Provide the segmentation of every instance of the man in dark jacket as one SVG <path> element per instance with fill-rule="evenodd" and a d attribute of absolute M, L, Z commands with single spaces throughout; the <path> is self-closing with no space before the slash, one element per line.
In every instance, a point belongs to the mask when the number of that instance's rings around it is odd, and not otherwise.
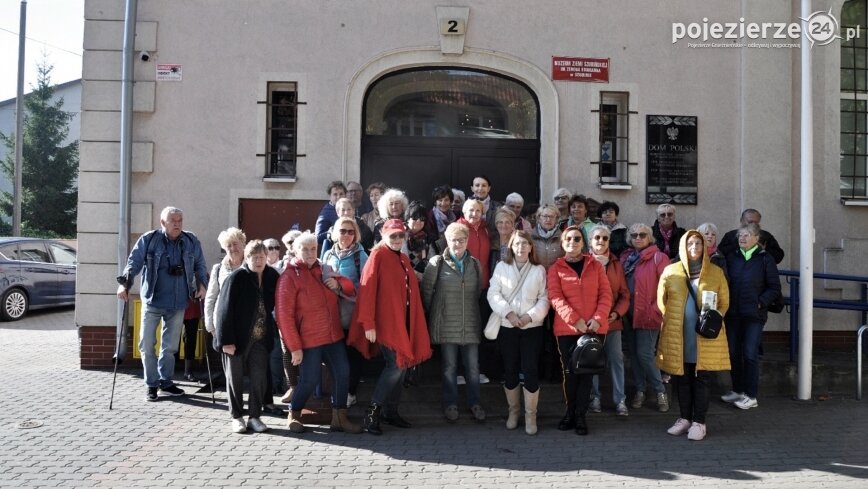
<path fill-rule="evenodd" d="M 760 230 L 759 245 L 774 258 L 776 264 L 779 264 L 783 259 L 785 254 L 772 234 L 764 230 Z M 739 247 L 737 235 L 738 229 L 733 229 L 725 234 L 718 245 L 718 249 L 725 255 L 736 251 Z M 762 217 L 759 211 L 755 209 L 749 208 L 742 212 L 740 221 L 741 225 L 753 223 L 759 225 Z"/>

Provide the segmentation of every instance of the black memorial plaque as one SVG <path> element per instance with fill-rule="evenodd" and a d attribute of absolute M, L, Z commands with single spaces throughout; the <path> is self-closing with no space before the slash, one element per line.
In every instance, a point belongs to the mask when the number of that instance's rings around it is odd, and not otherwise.
<path fill-rule="evenodd" d="M 697 205 L 698 176 L 697 151 L 697 116 L 688 116 L 648 115 L 646 129 L 647 173 L 646 204 L 660 204 L 665 203 L 689 205 Z"/>

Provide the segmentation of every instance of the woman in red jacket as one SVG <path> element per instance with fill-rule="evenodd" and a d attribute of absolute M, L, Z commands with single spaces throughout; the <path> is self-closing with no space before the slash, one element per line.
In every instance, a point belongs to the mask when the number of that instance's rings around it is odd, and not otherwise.
<path fill-rule="evenodd" d="M 603 265 L 613 294 L 612 307 L 608 317 L 609 326 L 604 347 L 607 359 L 606 363 L 612 384 L 612 398 L 615 405 L 615 411 L 617 416 L 628 416 L 624 386 L 624 367 L 621 332 L 623 328 L 622 319 L 629 309 L 630 301 L 630 296 L 623 268 L 615 255 L 610 250 L 611 232 L 607 226 L 598 224 L 592 227 L 588 233 L 590 237 L 590 255 Z M 595 375 L 593 379 L 593 396 L 590 407 L 591 412 L 600 412 L 601 408 L 599 384 L 599 376 Z"/>
<path fill-rule="evenodd" d="M 300 366 L 300 379 L 292 397 L 287 425 L 291 432 L 300 433 L 305 430 L 301 420 L 302 409 L 321 379 L 321 366 L 324 359 L 329 368 L 334 384 L 332 390 L 332 413 L 331 430 L 352 433 L 361 433 L 361 427 L 347 420 L 347 402 L 349 375 L 349 367 L 338 305 L 338 294 L 355 295 L 354 287 L 351 280 L 324 269 L 317 258 L 317 237 L 309 232 L 305 232 L 295 239 L 293 245 L 295 256 L 278 279 L 275 301 L 275 313 L 282 340 L 291 355 L 292 364 Z M 323 280 L 324 273 L 332 278 Z"/>
<path fill-rule="evenodd" d="M 419 284 L 409 259 L 401 250 L 407 236 L 407 229 L 401 219 L 391 219 L 384 222 L 381 231 L 383 238 L 374 248 L 363 270 L 355 314 L 348 336 L 348 343 L 369 359 L 376 354 L 377 346 L 384 356 L 385 366 L 378 380 L 364 419 L 364 430 L 375 435 L 381 435 L 380 421 L 402 428 L 410 428 L 410 424 L 398 414 L 397 409 L 403 387 L 403 380 L 407 369 L 421 363 L 431 357 L 430 339 L 420 294 Z"/>
<path fill-rule="evenodd" d="M 579 435 L 587 435 L 588 431 L 585 415 L 588 410 L 593 373 L 572 373 L 568 366 L 571 353 L 579 337 L 588 332 L 604 334 L 608 331 L 608 319 L 612 304 L 612 293 L 605 270 L 599 262 L 582 253 L 584 243 L 581 229 L 577 226 L 569 226 L 562 232 L 561 244 L 566 256 L 557 259 L 548 270 L 548 295 L 555 313 L 553 329 L 561 359 L 563 374 L 563 391 L 566 404 L 566 412 L 557 429 L 564 431 L 572 429 Z"/>
<path fill-rule="evenodd" d="M 629 228 L 628 242 L 631 247 L 621 255 L 621 259 L 631 297 L 630 309 L 624 323 L 627 336 L 636 393 L 631 404 L 632 409 L 640 409 L 646 400 L 645 391 L 648 379 L 656 394 L 657 405 L 659 412 L 668 412 L 669 402 L 660 372 L 655 363 L 655 349 L 663 318 L 656 299 L 659 279 L 670 262 L 670 258 L 655 246 L 655 239 L 649 226 L 637 222 Z"/>

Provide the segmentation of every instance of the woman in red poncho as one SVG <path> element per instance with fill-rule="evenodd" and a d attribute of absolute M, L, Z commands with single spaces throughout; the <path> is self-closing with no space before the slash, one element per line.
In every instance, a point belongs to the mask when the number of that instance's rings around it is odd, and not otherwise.
<path fill-rule="evenodd" d="M 407 237 L 407 229 L 400 219 L 390 219 L 385 222 L 381 229 L 382 239 L 374 248 L 363 270 L 354 319 L 351 325 L 347 341 L 367 358 L 374 356 L 378 347 L 385 360 L 385 366 L 378 380 L 364 419 L 364 428 L 368 433 L 381 435 L 380 421 L 402 428 L 409 428 L 410 424 L 398 414 L 397 408 L 403 388 L 403 379 L 407 368 L 417 365 L 431 357 L 430 342 L 418 282 L 409 258 L 400 251 Z"/>

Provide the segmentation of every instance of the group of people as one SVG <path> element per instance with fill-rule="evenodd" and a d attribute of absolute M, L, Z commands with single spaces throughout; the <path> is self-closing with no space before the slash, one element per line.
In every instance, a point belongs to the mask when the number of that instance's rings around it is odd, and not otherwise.
<path fill-rule="evenodd" d="M 480 399 L 480 346 L 493 339 L 501 359 L 508 430 L 519 427 L 523 405 L 525 433 L 536 434 L 541 375 L 552 357 L 558 361 L 565 412 L 556 428 L 588 434 L 587 413 L 602 411 L 599 374 L 610 377 L 615 415 L 625 416 L 644 405 L 650 386 L 660 412 L 670 410 L 665 383 L 671 377 L 678 399 L 679 417 L 668 432 L 701 441 L 705 436 L 711 372 L 731 370 L 732 389 L 721 398 L 743 410 L 757 407 L 760 342 L 769 307 L 782 296 L 776 265 L 784 255 L 773 236 L 759 228 L 760 212 L 745 209 L 740 226 L 717 243 L 717 227 L 708 222 L 688 231 L 676 225 L 674 205 L 661 204 L 652 227 L 640 222 L 627 227 L 618 221 L 619 207 L 614 201 L 599 204 L 596 221 L 589 217 L 589 200 L 562 188 L 528 215 L 522 195 L 510 193 L 503 204 L 492 199 L 490 178 L 476 176 L 469 195 L 445 185 L 434 188 L 430 207 L 378 182 L 368 186 L 366 207 L 359 183 L 332 182 L 313 232 L 290 231 L 283 237 L 284 257 L 278 240 L 248 241 L 241 229 L 229 228 L 217 237 L 227 256 L 207 274 L 199 240 L 182 229 L 182 211 L 169 206 L 161 214 L 161 229 L 144 234 L 135 245 L 119 281 L 118 296 L 125 301 L 133 279 L 141 270 L 144 317 L 140 340 L 148 400 L 185 393 L 171 381 L 182 315 L 192 299 L 204 299 L 205 326 L 213 336 L 213 348 L 222 354 L 233 432 L 267 430 L 260 417 L 276 387 L 272 373 L 289 385 L 281 400 L 289 404 L 287 425 L 291 432 L 304 432 L 302 410 L 322 379 L 321 364 L 328 365 L 331 381 L 332 430 L 380 435 L 382 423 L 406 429 L 412 425 L 397 412 L 408 373 L 440 351 L 443 415 L 448 422 L 459 420 L 459 376 L 466 385 L 466 408 L 471 419 L 482 422 L 487 416 Z M 569 359 L 580 337 L 591 332 L 602 336 L 607 359 L 605 369 L 573 371 Z M 381 355 L 384 363 L 360 425 L 349 420 L 346 409 L 356 402 L 356 391 L 366 360 Z M 695 325 L 709 308 L 724 316 L 724 329 L 715 339 L 698 336 Z M 627 407 L 623 344 L 627 346 L 636 393 Z M 243 373 L 250 377 L 247 422 L 243 417 Z M 163 339 L 159 356 L 154 352 L 156 324 L 163 319 Z M 284 368 L 268 365 L 273 351 Z"/>

